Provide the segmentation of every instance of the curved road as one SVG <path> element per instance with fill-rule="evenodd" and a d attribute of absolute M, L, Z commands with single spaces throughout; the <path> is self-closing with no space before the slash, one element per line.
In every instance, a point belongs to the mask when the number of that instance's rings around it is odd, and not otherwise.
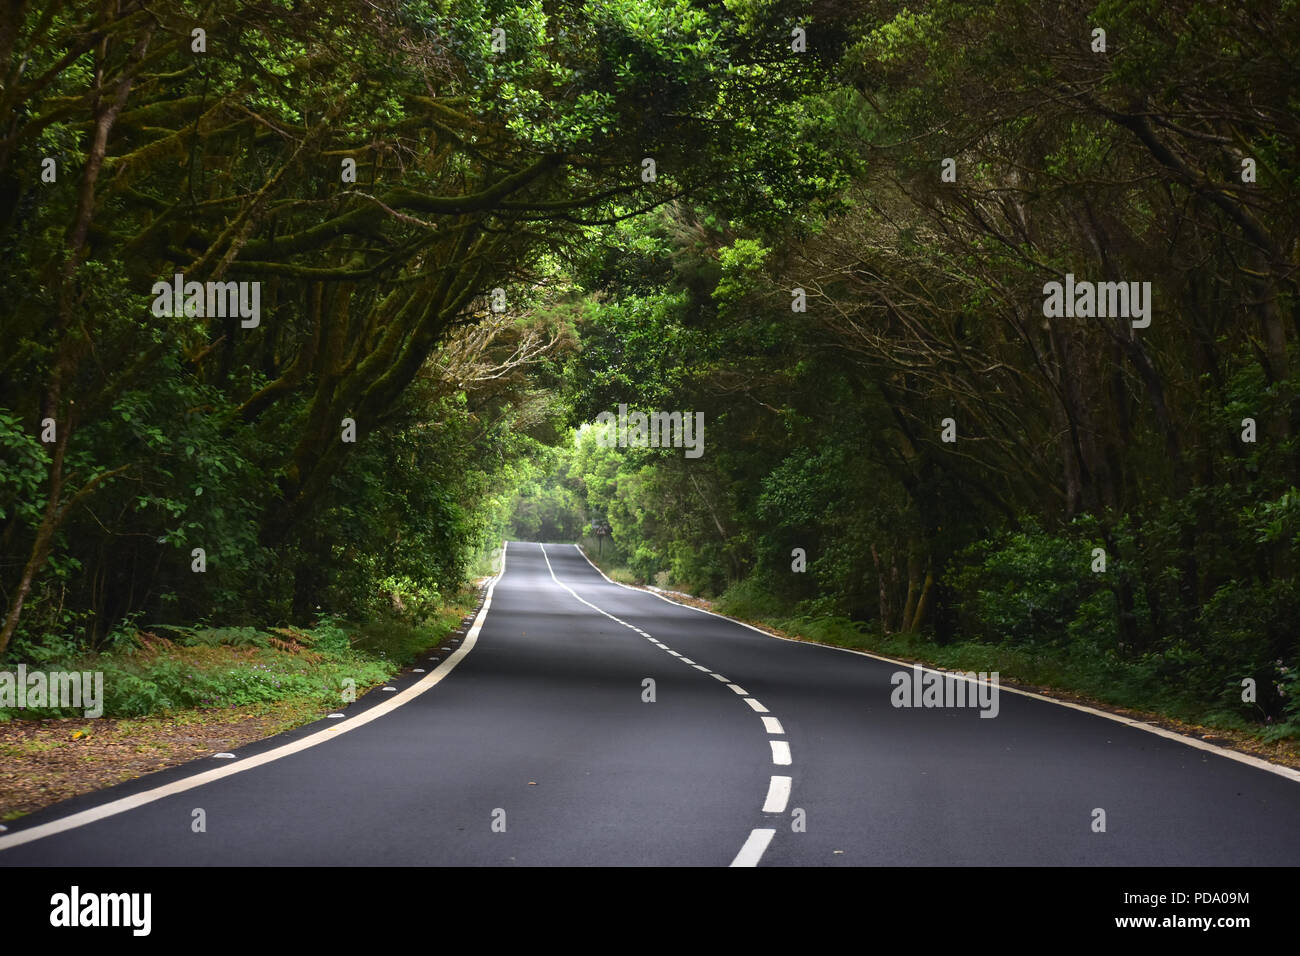
<path fill-rule="evenodd" d="M 896 664 L 859 654 L 772 638 L 733 622 L 606 581 L 572 545 L 511 544 L 486 608 L 462 644 L 436 655 L 334 718 L 240 749 L 232 759 L 205 759 L 63 803 L 17 821 L 0 838 L 0 866 L 33 865 L 873 865 L 1293 865 L 1300 860 L 1300 773 L 1271 771 L 1089 713 L 1001 690 L 995 718 L 982 718 L 978 707 L 894 707 Z"/>

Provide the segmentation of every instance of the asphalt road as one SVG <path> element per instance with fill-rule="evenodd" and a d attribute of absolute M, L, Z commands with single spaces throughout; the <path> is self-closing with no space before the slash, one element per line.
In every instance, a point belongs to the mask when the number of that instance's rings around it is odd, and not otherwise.
<path fill-rule="evenodd" d="M 605 581 L 572 545 L 509 544 L 505 574 L 494 584 L 486 611 L 464 642 L 345 709 L 343 715 L 237 750 L 233 759 L 209 758 L 76 799 L 14 821 L 0 837 L 0 866 L 41 865 L 891 865 L 1294 865 L 1300 861 L 1300 774 L 1287 777 L 1105 718 L 1001 689 L 995 718 L 980 717 L 980 707 L 894 707 L 896 664 L 845 651 L 771 638 L 733 622 Z"/>

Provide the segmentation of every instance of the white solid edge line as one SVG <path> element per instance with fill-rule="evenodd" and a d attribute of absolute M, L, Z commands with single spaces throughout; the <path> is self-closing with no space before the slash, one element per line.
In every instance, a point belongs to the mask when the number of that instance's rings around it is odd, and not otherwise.
<path fill-rule="evenodd" d="M 792 758 L 789 743 L 786 741 L 773 740 L 769 742 L 771 747 L 773 764 L 787 766 L 792 764 Z"/>
<path fill-rule="evenodd" d="M 755 867 L 770 843 L 775 833 L 775 829 L 769 828 L 757 828 L 752 830 L 741 849 L 730 865 L 732 867 Z"/>
<path fill-rule="evenodd" d="M 1273 763 L 1254 756 L 1219 746 L 1144 722 L 1080 704 L 1060 700 L 1017 688 L 999 686 L 999 691 L 1034 699 L 1106 719 L 1236 761 L 1300 783 L 1300 770 Z M 858 655 L 904 667 L 921 666 L 922 670 L 940 674 L 948 672 L 859 650 L 783 637 L 718 613 L 673 600 L 655 592 L 626 585 L 608 578 L 590 559 L 579 545 L 574 544 L 578 551 L 605 580 L 614 585 L 647 594 L 670 603 L 726 620 L 766 637 L 791 643 Z"/>
<path fill-rule="evenodd" d="M 784 731 L 780 722 L 777 718 L 769 716 L 762 716 L 761 719 L 768 734 L 784 735 Z"/>
<path fill-rule="evenodd" d="M 786 809 L 791 793 L 793 779 L 789 776 L 772 775 L 770 779 L 769 790 L 761 812 L 768 813 L 784 813 Z"/>
<path fill-rule="evenodd" d="M 506 571 L 506 547 L 509 542 L 503 542 L 501 570 L 488 587 L 482 607 L 460 647 L 431 672 L 410 687 L 336 726 L 221 768 L 198 773 L 156 788 L 116 800 L 28 829 L 0 837 L 0 851 L 95 822 L 265 764 L 338 738 L 342 734 L 383 716 L 411 701 L 443 680 L 473 648 L 491 604 L 492 593 Z"/>
<path fill-rule="evenodd" d="M 753 698 L 747 697 L 743 699 L 752 709 L 759 713 L 768 713 L 768 709 L 762 705 L 759 701 Z"/>

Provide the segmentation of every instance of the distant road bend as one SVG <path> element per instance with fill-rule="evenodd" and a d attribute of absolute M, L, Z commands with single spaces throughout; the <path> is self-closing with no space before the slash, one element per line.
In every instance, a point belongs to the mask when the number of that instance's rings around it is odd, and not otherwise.
<path fill-rule="evenodd" d="M 12 822 L 0 838 L 0 865 L 1005 865 L 1294 865 L 1300 861 L 1300 774 L 1003 689 L 995 719 L 983 719 L 974 707 L 908 708 L 890 704 L 899 665 L 856 653 L 769 637 L 732 621 L 609 582 L 571 545 L 509 544 L 505 566 L 474 626 L 456 650 L 431 656 L 392 684 L 396 692 L 375 691 L 334 718 L 240 749 L 233 759 L 208 758 L 63 803 Z M 204 810 L 206 833 L 190 826 L 197 808 Z M 1105 832 L 1093 832 L 1098 809 L 1105 811 Z"/>

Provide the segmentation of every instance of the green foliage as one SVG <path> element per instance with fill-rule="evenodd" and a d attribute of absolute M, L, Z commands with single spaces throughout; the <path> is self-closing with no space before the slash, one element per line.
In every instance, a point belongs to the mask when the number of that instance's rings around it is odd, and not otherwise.
<path fill-rule="evenodd" d="M 1300 563 L 1300 362 L 1293 333 L 1300 182 L 1293 88 L 1298 6 L 1116 0 L 1078 9 L 1041 0 L 801 6 L 783 1 L 461 0 L 272 4 L 217 11 L 207 33 L 222 55 L 195 60 L 184 14 L 56 0 L 22 9 L 8 45 L 11 111 L 0 167 L 0 593 L 7 609 L 25 601 L 0 659 L 45 662 L 129 651 L 137 622 L 177 636 L 187 650 L 270 652 L 271 626 L 314 623 L 313 653 L 340 666 L 358 651 L 336 622 L 394 615 L 417 632 L 469 576 L 483 572 L 502 537 L 597 543 L 621 576 L 706 594 L 851 646 L 919 647 L 953 660 L 985 653 L 1046 679 L 1067 678 L 1108 700 L 1144 698 L 1281 730 L 1295 725 Z M 1157 318 L 1144 330 L 1104 321 L 1040 321 L 1038 290 L 1064 274 L 1152 281 Z M 153 316 L 146 289 L 173 273 L 263 283 L 264 322 L 255 330 L 218 317 Z M 620 406 L 706 414 L 705 453 L 601 447 L 591 420 Z M 179 675 L 119 661 L 118 707 L 132 712 L 194 700 Z M 194 677 L 211 700 L 253 701 L 294 672 Z M 89 163 L 103 91 L 133 78 L 98 165 Z M 58 161 L 57 185 L 32 176 L 46 155 Z M 792 26 L 808 27 L 808 53 L 788 50 Z M 1240 157 L 1258 160 L 1258 185 L 1240 182 Z M 1108 29 L 1107 55 L 1089 50 L 1091 26 Z M 358 182 L 338 181 L 340 158 L 357 160 Z M 38 439 L 47 413 L 58 421 L 60 443 Z M 1244 676 L 1262 688 L 1254 706 L 1239 701 Z M 484 303 L 495 287 L 509 292 L 504 315 Z M 790 311 L 793 287 L 809 290 L 807 313 Z M 956 446 L 937 438 L 947 417 L 959 424 Z M 343 418 L 357 424 L 356 443 L 339 440 Z M 1106 549 L 1106 572 L 1091 570 L 1094 547 Z"/>
<path fill-rule="evenodd" d="M 1089 542 L 1081 537 L 1050 534 L 1030 524 L 1026 528 L 974 544 L 954 557 L 953 587 L 963 596 L 961 632 L 974 639 L 996 644 L 1005 642 L 1024 646 L 1061 644 L 1077 631 L 1102 644 L 1115 645 L 1113 624 L 1109 633 L 1089 631 L 1089 627 L 1107 626 L 1114 618 L 1097 612 L 1105 606 L 1105 599 L 1099 599 L 1105 578 L 1091 570 L 1093 559 Z M 1112 577 L 1124 573 L 1110 561 L 1106 574 Z"/>
<path fill-rule="evenodd" d="M 714 3 L 508 3 L 501 0 L 264 4 L 217 10 L 204 22 L 211 53 L 196 58 L 184 9 L 141 18 L 136 8 L 55 0 L 18 10 L 3 42 L 13 119 L 0 154 L 0 296 L 6 303 L 0 326 L 0 591 L 6 604 L 0 656 L 35 660 L 105 646 L 128 616 L 177 626 L 205 619 L 240 627 L 308 619 L 319 610 L 359 617 L 385 609 L 424 619 L 505 531 L 512 498 L 521 501 L 520 532 L 573 539 L 585 518 L 566 490 L 543 488 L 525 473 L 540 444 L 554 442 L 576 406 L 664 395 L 683 376 L 696 341 L 680 320 L 685 300 L 628 296 L 609 308 L 605 355 L 593 340 L 585 377 L 562 358 L 590 309 L 563 271 L 637 271 L 599 259 L 596 230 L 622 237 L 637 255 L 668 248 L 661 233 L 620 224 L 670 203 L 724 201 L 760 219 L 817 205 L 840 163 L 817 135 L 829 117 L 800 108 L 827 73 L 793 62 L 770 62 Z M 153 283 L 179 274 L 190 281 L 260 282 L 262 317 L 256 328 L 215 315 L 153 314 Z M 35 438 L 47 413 L 57 421 L 61 439 L 48 447 Z M 510 290 L 504 317 L 483 301 L 496 288 Z M 581 380 L 589 394 L 558 399 L 556 389 Z M 47 156 L 56 160 L 56 183 L 35 176 Z M 358 442 L 340 441 L 342 420 L 356 422 Z M 641 179 L 644 157 L 657 159 L 657 179 Z M 340 177 L 342 159 L 356 162 L 356 182 Z M 107 110 L 105 88 L 123 98 Z M 642 386 L 647 367 L 664 371 Z"/>
<path fill-rule="evenodd" d="M 720 309 L 724 310 L 750 293 L 756 277 L 760 275 L 763 264 L 770 251 L 764 248 L 760 242 L 752 239 L 738 239 L 731 245 L 717 251 L 721 277 L 712 295 Z"/>
<path fill-rule="evenodd" d="M 0 409 L 0 518 L 19 522 L 28 529 L 35 525 L 44 504 L 41 493 L 41 484 L 48 466 L 49 456 L 45 446 L 25 428 L 20 418 L 7 409 Z"/>
<path fill-rule="evenodd" d="M 459 618 L 459 613 L 442 610 L 432 620 L 416 626 L 391 617 L 377 618 L 359 629 L 326 614 L 314 627 L 273 634 L 250 627 L 201 628 L 178 626 L 158 629 L 175 639 L 171 645 L 138 642 L 134 636 L 110 652 L 46 662 L 49 668 L 103 673 L 103 716 L 113 718 L 144 716 L 183 709 L 244 710 L 291 697 L 323 708 L 337 705 L 346 678 L 354 681 L 358 693 L 386 679 L 447 633 Z M 73 716 L 71 712 L 52 707 L 0 709 L 0 720 Z M 278 650 L 273 641 L 298 645 L 298 651 Z"/>

